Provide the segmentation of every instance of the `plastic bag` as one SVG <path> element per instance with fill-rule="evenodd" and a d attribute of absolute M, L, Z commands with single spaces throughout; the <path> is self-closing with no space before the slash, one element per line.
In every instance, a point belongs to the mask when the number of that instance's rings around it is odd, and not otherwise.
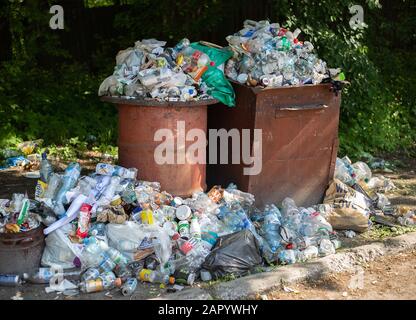
<path fill-rule="evenodd" d="M 162 264 L 166 263 L 169 259 L 172 253 L 170 239 L 165 230 L 157 225 L 140 225 L 128 220 L 125 224 L 108 224 L 107 229 L 107 234 L 109 241 L 109 245 L 117 249 L 133 261 L 136 256 L 141 250 L 145 250 L 153 246 L 156 255 Z"/>
<path fill-rule="evenodd" d="M 369 221 L 370 209 L 367 204 L 368 203 L 366 197 L 361 193 L 356 191 L 337 179 L 335 179 L 330 185 L 326 192 L 324 203 L 330 205 L 332 209 L 324 215 L 325 217 L 334 229 L 349 230 L 353 230 L 359 232 L 363 232 L 368 229 Z"/>
<path fill-rule="evenodd" d="M 72 268 L 76 265 L 76 261 L 81 255 L 81 251 L 82 245 L 75 244 L 70 241 L 67 234 L 71 229 L 71 225 L 66 225 L 48 235 L 45 240 L 46 244 L 42 257 L 41 262 L 42 266 L 56 266 L 61 267 L 64 269 Z"/>
<path fill-rule="evenodd" d="M 236 276 L 243 276 L 254 270 L 254 268 L 260 265 L 263 261 L 260 253 L 259 244 L 252 232 L 248 230 L 243 230 L 238 232 L 228 235 L 219 238 L 213 250 L 207 257 L 205 261 L 202 265 L 202 269 L 209 270 L 214 279 L 225 276 L 227 274 L 232 274 Z"/>
<path fill-rule="evenodd" d="M 207 93 L 224 104 L 228 106 L 235 106 L 235 95 L 234 90 L 232 86 L 225 76 L 223 72 L 216 67 L 223 64 L 232 56 L 232 52 L 227 49 L 219 49 L 206 46 L 199 43 L 192 43 L 190 46 L 205 53 L 209 56 L 210 60 L 215 63 L 215 66 L 209 66 L 206 72 L 202 76 L 202 81 L 205 82 L 209 89 Z"/>

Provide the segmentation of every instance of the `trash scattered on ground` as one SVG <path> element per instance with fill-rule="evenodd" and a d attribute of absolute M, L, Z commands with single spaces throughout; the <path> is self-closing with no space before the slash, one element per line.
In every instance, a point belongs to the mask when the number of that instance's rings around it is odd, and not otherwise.
<path fill-rule="evenodd" d="M 292 85 L 318 84 L 326 80 L 335 79 L 344 80 L 344 76 L 339 69 L 328 69 L 326 63 L 318 58 L 313 52 L 314 46 L 309 41 L 301 41 L 297 38 L 301 32 L 300 28 L 293 31 L 281 27 L 278 23 L 271 23 L 266 20 L 259 21 L 245 20 L 243 29 L 233 35 L 228 36 L 226 39 L 234 53 L 234 57 L 227 62 L 225 69 L 225 73 L 229 78 L 242 84 L 246 84 L 250 86 L 278 87 Z"/>
<path fill-rule="evenodd" d="M 11 298 L 11 300 L 24 300 L 24 298 L 22 292 L 18 291 L 17 291 L 14 297 L 13 295 Z"/>
<path fill-rule="evenodd" d="M 179 101 L 195 101 L 215 98 L 227 105 L 234 106 L 234 92 L 231 85 L 225 77 L 223 71 L 225 62 L 231 57 L 232 53 L 226 49 L 215 48 L 199 43 L 192 43 L 185 38 L 172 48 L 165 48 L 166 42 L 153 39 L 147 39 L 136 42 L 134 47 L 120 51 L 116 58 L 116 66 L 113 75 L 104 80 L 99 89 L 98 96 L 108 95 L 149 100 L 174 102 Z"/>
<path fill-rule="evenodd" d="M 293 293 L 297 294 L 300 293 L 298 290 L 285 286 L 283 286 L 283 291 L 284 291 L 288 293 Z"/>
<path fill-rule="evenodd" d="M 132 296 L 137 289 L 139 281 L 156 286 L 154 295 L 160 295 L 161 291 L 174 292 L 182 290 L 184 286 L 194 285 L 198 280 L 207 281 L 238 277 L 262 271 L 269 265 L 298 263 L 335 253 L 341 244 L 336 230 L 342 230 L 345 237 L 351 238 L 368 229 L 372 222 L 383 223 L 383 211 L 390 207 L 388 200 L 381 192 L 392 187 L 392 183 L 384 177 L 373 177 L 371 171 L 364 162 L 351 163 L 347 157 L 337 160 L 335 178 L 328 188 L 324 202 L 308 208 L 298 207 L 293 199 L 287 198 L 280 204 L 270 204 L 261 209 L 256 207 L 254 195 L 238 190 L 234 183 L 227 187 L 215 186 L 206 193 L 198 192 L 187 198 L 181 198 L 163 191 L 159 183 L 139 180 L 140 173 L 135 169 L 101 163 L 97 164 L 95 172 L 82 177 L 79 163 L 70 163 L 63 173 L 53 172 L 45 153 L 41 161 L 35 200 L 28 199 L 27 195 L 14 193 L 11 200 L 0 200 L 0 233 L 13 233 L 26 232 L 43 225 L 46 245 L 41 258 L 42 267 L 30 270 L 22 275 L 0 274 L 0 285 L 17 286 L 26 283 L 47 284 L 46 291 L 61 293 L 69 298 L 80 293 L 107 292 L 106 296 L 111 297 L 115 294 Z M 389 217 L 405 225 L 414 224 L 415 212 L 404 208 L 398 208 Z"/>

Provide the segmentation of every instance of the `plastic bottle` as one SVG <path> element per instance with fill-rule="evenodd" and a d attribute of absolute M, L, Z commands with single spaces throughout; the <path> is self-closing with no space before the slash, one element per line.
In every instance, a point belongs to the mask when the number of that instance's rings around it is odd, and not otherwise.
<path fill-rule="evenodd" d="M 315 246 L 309 246 L 303 250 L 299 252 L 298 256 L 298 260 L 303 262 L 304 261 L 305 261 L 318 257 L 319 253 L 319 251 L 317 247 Z"/>
<path fill-rule="evenodd" d="M 308 238 L 317 234 L 328 234 L 333 231 L 332 230 L 332 226 L 317 212 L 310 213 L 306 210 L 305 210 L 307 213 L 302 216 L 302 224 L 300 228 L 300 233 Z"/>
<path fill-rule="evenodd" d="M 372 175 L 371 169 L 369 167 L 366 163 L 359 161 L 351 165 L 354 170 L 355 176 L 356 176 L 356 180 L 359 181 L 363 180 L 366 182 L 367 182 L 371 179 Z"/>
<path fill-rule="evenodd" d="M 355 180 L 353 176 L 350 174 L 352 174 L 345 162 L 339 158 L 336 159 L 336 164 L 334 176 L 337 179 L 350 186 L 354 185 L 356 181 Z"/>
<path fill-rule="evenodd" d="M 100 273 L 100 271 L 96 268 L 89 268 L 82 274 L 81 279 L 84 282 L 97 279 L 99 277 Z"/>
<path fill-rule="evenodd" d="M 79 283 L 79 287 L 82 292 L 87 293 L 98 292 L 111 289 L 115 287 L 120 287 L 122 283 L 120 278 L 117 278 L 112 281 L 108 281 L 104 279 L 100 278 L 96 279 L 87 281 Z"/>
<path fill-rule="evenodd" d="M 86 268 L 99 266 L 105 259 L 109 258 L 105 252 L 108 247 L 104 242 L 99 240 L 94 237 L 90 237 L 84 239 L 85 246 L 82 252 L 81 259 L 82 265 Z"/>
<path fill-rule="evenodd" d="M 226 227 L 226 228 L 232 232 L 240 231 L 246 229 L 253 227 L 251 223 L 244 211 L 242 207 L 237 203 L 235 203 L 231 205 L 225 205 L 220 208 L 220 212 L 219 217 Z"/>
<path fill-rule="evenodd" d="M 18 275 L 4 274 L 0 274 L 0 286 L 17 286 L 22 284 L 22 280 L 20 276 Z"/>
<path fill-rule="evenodd" d="M 105 163 L 98 163 L 96 167 L 96 173 L 102 175 L 113 176 L 117 176 L 124 179 L 136 179 L 137 175 L 137 169 L 133 168 L 128 169 L 120 166 L 107 164 Z"/>
<path fill-rule="evenodd" d="M 48 284 L 54 275 L 58 274 L 53 272 L 53 268 L 35 268 L 37 269 L 33 269 L 31 272 L 25 273 L 23 275 L 23 279 L 27 282 L 34 284 Z M 81 271 L 79 270 L 63 270 L 63 273 L 58 273 L 62 276 L 66 279 L 77 280 L 81 277 L 80 276 Z"/>
<path fill-rule="evenodd" d="M 334 254 L 335 252 L 335 248 L 331 240 L 327 239 L 323 239 L 320 241 L 319 248 L 319 253 L 321 256 L 325 256 L 330 254 Z"/>
<path fill-rule="evenodd" d="M 279 261 L 283 264 L 293 264 L 297 262 L 298 258 L 298 250 L 294 250 L 290 249 L 288 250 L 283 250 L 279 252 L 278 257 Z"/>
<path fill-rule="evenodd" d="M 61 183 L 61 175 L 54 173 L 52 173 L 49 179 L 49 181 L 48 186 L 44 195 L 44 198 L 52 200 L 55 196 L 57 191 L 60 187 Z"/>
<path fill-rule="evenodd" d="M 177 55 L 186 48 L 189 47 L 190 43 L 189 39 L 185 38 L 180 41 L 172 48 L 165 49 L 171 54 L 172 58 L 176 59 Z"/>
<path fill-rule="evenodd" d="M 177 62 L 181 67 L 184 72 L 189 74 L 195 81 L 199 80 L 208 68 L 211 63 L 209 56 L 201 51 L 200 51 L 189 46 L 184 49 L 177 57 Z"/>
<path fill-rule="evenodd" d="M 84 203 L 81 207 L 79 212 L 78 225 L 76 232 L 77 237 L 83 238 L 87 237 L 89 228 L 89 224 L 91 216 L 91 212 L 92 206 L 88 204 Z"/>
<path fill-rule="evenodd" d="M 190 229 L 190 235 L 195 239 L 201 239 L 201 227 L 198 220 L 198 217 L 194 216 L 191 220 Z"/>
<path fill-rule="evenodd" d="M 136 278 L 129 278 L 124 284 L 121 289 L 121 291 L 124 296 L 128 296 L 133 294 L 137 287 L 138 282 Z"/>
<path fill-rule="evenodd" d="M 264 221 L 263 219 L 262 232 L 265 239 L 269 245 L 272 252 L 276 252 L 281 245 L 281 240 L 279 231 L 280 229 L 281 223 L 279 219 L 280 213 L 279 209 L 275 205 L 265 206 Z"/>
<path fill-rule="evenodd" d="M 173 277 L 155 270 L 146 269 L 142 269 L 139 274 L 139 278 L 141 281 L 153 283 L 170 284 L 174 284 L 175 282 L 175 278 Z"/>
<path fill-rule="evenodd" d="M 112 176 L 109 184 L 105 189 L 101 196 L 97 202 L 98 205 L 101 206 L 109 205 L 113 198 L 120 183 L 121 179 L 119 176 Z"/>
<path fill-rule="evenodd" d="M 17 219 L 16 224 L 20 226 L 21 225 L 25 222 L 27 218 L 29 213 L 30 201 L 28 198 L 25 198 L 22 203 L 22 207 L 21 208 Z"/>
<path fill-rule="evenodd" d="M 111 247 L 110 246 L 106 252 L 113 262 L 117 264 L 118 265 L 126 265 L 128 262 L 128 260 L 121 252 L 114 248 Z"/>
<path fill-rule="evenodd" d="M 65 196 L 68 191 L 74 187 L 75 187 L 77 181 L 80 175 L 81 169 L 80 165 L 77 163 L 72 162 L 68 165 L 66 169 L 62 178 L 62 185 L 57 194 L 55 200 L 58 204 L 62 204 L 63 205 L 67 203 L 66 197 Z"/>
<path fill-rule="evenodd" d="M 44 183 L 48 183 L 48 182 L 53 171 L 52 165 L 50 163 L 47 158 L 47 153 L 45 152 L 43 153 L 42 154 L 42 159 L 40 165 L 40 178 Z"/>

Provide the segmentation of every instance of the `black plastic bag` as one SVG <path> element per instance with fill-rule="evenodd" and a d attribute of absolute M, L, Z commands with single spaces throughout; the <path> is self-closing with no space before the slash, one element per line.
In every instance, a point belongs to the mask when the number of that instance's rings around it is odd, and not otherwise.
<path fill-rule="evenodd" d="M 258 266 L 262 263 L 262 259 L 259 248 L 259 243 L 251 231 L 246 229 L 241 231 L 218 238 L 215 246 L 202 265 L 202 269 L 208 270 L 215 280 L 228 274 L 232 274 L 235 276 L 243 276 L 254 270 L 254 268 Z"/>

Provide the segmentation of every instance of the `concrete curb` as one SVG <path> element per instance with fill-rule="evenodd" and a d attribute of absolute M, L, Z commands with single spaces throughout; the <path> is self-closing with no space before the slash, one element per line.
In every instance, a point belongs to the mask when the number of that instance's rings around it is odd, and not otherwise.
<path fill-rule="evenodd" d="M 359 266 L 375 260 L 382 256 L 396 254 L 411 249 L 416 248 L 416 232 L 414 232 L 362 246 L 349 249 L 345 249 L 335 254 L 305 263 L 280 267 L 273 271 L 255 274 L 237 279 L 232 281 L 219 283 L 207 288 L 189 288 L 177 293 L 166 295 L 158 298 L 165 300 L 200 300 L 217 299 L 224 300 L 247 299 L 254 298 L 257 294 L 274 289 L 281 288 L 282 283 L 288 285 L 308 279 L 317 279 L 328 273 L 335 273 L 354 270 Z"/>

